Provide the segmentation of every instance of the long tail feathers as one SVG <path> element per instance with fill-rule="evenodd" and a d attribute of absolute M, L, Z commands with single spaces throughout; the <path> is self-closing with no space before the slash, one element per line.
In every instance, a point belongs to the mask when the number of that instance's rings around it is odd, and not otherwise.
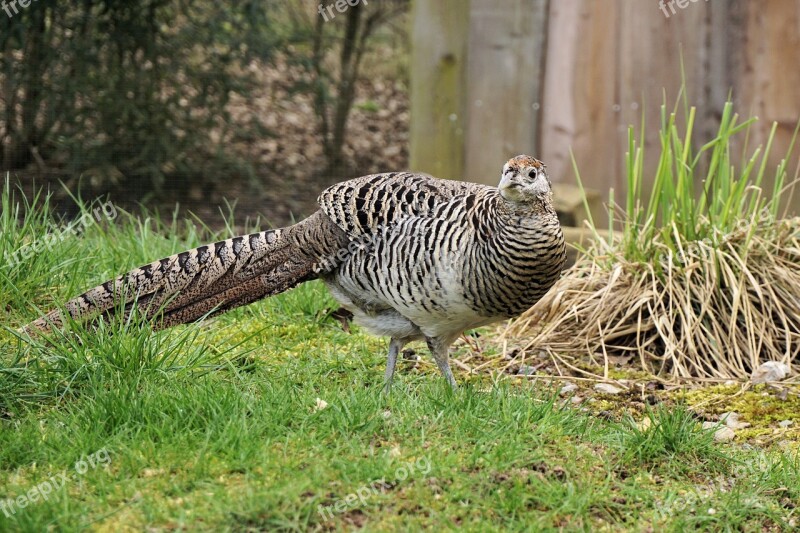
<path fill-rule="evenodd" d="M 67 302 L 62 310 L 57 309 L 25 326 L 21 331 L 31 333 L 64 327 L 65 321 L 64 310 L 74 321 L 83 322 L 110 317 L 124 307 L 125 313 L 129 313 L 134 305 L 149 318 L 154 320 L 154 327 L 159 329 L 194 321 L 208 314 L 217 314 L 287 290 L 303 282 L 317 277 L 319 259 L 325 252 L 313 244 L 303 249 L 302 238 L 319 237 L 320 229 L 308 226 L 320 223 L 319 216 L 313 216 L 296 225 L 282 229 L 264 231 L 221 241 L 177 254 L 143 266 L 93 288 Z"/>

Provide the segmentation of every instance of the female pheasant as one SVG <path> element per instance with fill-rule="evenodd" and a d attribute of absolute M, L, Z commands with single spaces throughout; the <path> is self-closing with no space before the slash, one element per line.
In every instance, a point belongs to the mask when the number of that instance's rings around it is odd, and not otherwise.
<path fill-rule="evenodd" d="M 64 327 L 64 311 L 77 321 L 100 320 L 124 308 L 127 313 L 135 306 L 151 318 L 156 329 L 194 321 L 285 291 L 303 282 L 320 278 L 343 307 L 353 312 L 355 322 L 374 334 L 391 337 L 385 379 L 387 388 L 391 383 L 400 349 L 409 341 L 425 340 L 442 374 L 451 386 L 457 385 L 449 365 L 449 347 L 463 331 L 516 316 L 537 302 L 558 279 L 566 259 L 565 242 L 552 201 L 552 190 L 544 165 L 533 157 L 521 155 L 510 159 L 503 167 L 499 187 L 438 179 L 419 173 L 389 173 L 364 176 L 331 186 L 318 197 L 320 210 L 293 226 L 236 237 L 190 250 L 144 266 L 91 289 L 22 329 L 29 333 Z"/>

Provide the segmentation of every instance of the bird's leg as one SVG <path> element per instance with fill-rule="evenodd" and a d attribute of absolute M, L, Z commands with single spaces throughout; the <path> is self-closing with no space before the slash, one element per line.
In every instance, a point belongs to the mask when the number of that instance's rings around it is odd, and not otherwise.
<path fill-rule="evenodd" d="M 384 388 L 384 392 L 388 393 L 390 391 L 398 356 L 400 351 L 405 344 L 405 342 L 400 339 L 392 338 L 390 342 L 387 364 L 385 373 Z"/>
<path fill-rule="evenodd" d="M 441 372 L 447 381 L 451 388 L 456 389 L 457 385 L 449 364 L 449 349 L 451 342 L 448 342 L 441 338 L 436 338 L 426 337 L 428 347 Z"/>

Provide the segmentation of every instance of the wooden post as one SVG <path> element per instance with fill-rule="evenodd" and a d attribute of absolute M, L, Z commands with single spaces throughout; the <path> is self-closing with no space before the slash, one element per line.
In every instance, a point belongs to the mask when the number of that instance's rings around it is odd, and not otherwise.
<path fill-rule="evenodd" d="M 466 180 L 496 185 L 504 162 L 511 157 L 521 154 L 539 156 L 539 136 L 549 0 L 509 0 L 499 3 L 495 0 L 472 0 L 468 60 L 469 66 L 466 90 L 468 97 L 468 114 L 466 140 Z"/>
<path fill-rule="evenodd" d="M 464 136 L 466 125 L 465 117 L 467 96 L 466 83 L 470 4 L 469 0 L 414 0 L 412 4 L 411 100 L 410 149 L 410 166 L 412 170 L 429 173 L 437 177 L 460 180 L 464 179 L 464 157 L 465 149 Z"/>

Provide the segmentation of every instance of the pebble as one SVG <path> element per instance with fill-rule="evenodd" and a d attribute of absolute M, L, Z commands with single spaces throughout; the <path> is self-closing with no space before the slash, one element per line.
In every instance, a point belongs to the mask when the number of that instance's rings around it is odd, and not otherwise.
<path fill-rule="evenodd" d="M 714 436 L 714 440 L 718 442 L 724 442 L 733 440 L 735 437 L 735 433 L 730 427 L 722 426 L 715 430 Z M 702 425 L 703 429 L 708 429 L 716 427 L 718 423 L 712 422 L 704 422 Z"/>
<path fill-rule="evenodd" d="M 563 395 L 567 395 L 574 392 L 578 390 L 578 386 L 575 384 L 571 382 L 565 382 L 565 383 L 562 387 L 559 392 L 559 394 Z"/>
<path fill-rule="evenodd" d="M 600 393 L 613 395 L 620 394 L 624 390 L 613 385 L 606 383 L 597 383 L 594 387 L 595 390 Z"/>
<path fill-rule="evenodd" d="M 735 437 L 735 432 L 731 429 L 727 427 L 721 427 L 716 431 L 714 435 L 714 439 L 719 442 L 723 442 L 732 441 Z"/>
<path fill-rule="evenodd" d="M 792 425 L 793 424 L 793 420 L 784 420 L 780 422 L 779 421 L 779 426 L 782 427 L 788 427 Z"/>
<path fill-rule="evenodd" d="M 316 398 L 315 410 L 317 411 L 322 410 L 328 407 L 328 403 L 320 398 Z"/>
<path fill-rule="evenodd" d="M 739 422 L 740 414 L 735 412 L 727 412 L 720 415 L 720 420 L 729 428 L 735 430 L 739 429 L 743 429 L 751 426 L 751 424 L 746 422 Z"/>
<path fill-rule="evenodd" d="M 537 369 L 534 367 L 527 365 L 521 365 L 518 371 L 517 370 L 517 375 L 534 375 Z"/>
<path fill-rule="evenodd" d="M 751 374 L 751 382 L 754 384 L 758 384 L 783 380 L 790 374 L 790 367 L 784 363 L 775 361 L 770 361 L 762 364 Z"/>

